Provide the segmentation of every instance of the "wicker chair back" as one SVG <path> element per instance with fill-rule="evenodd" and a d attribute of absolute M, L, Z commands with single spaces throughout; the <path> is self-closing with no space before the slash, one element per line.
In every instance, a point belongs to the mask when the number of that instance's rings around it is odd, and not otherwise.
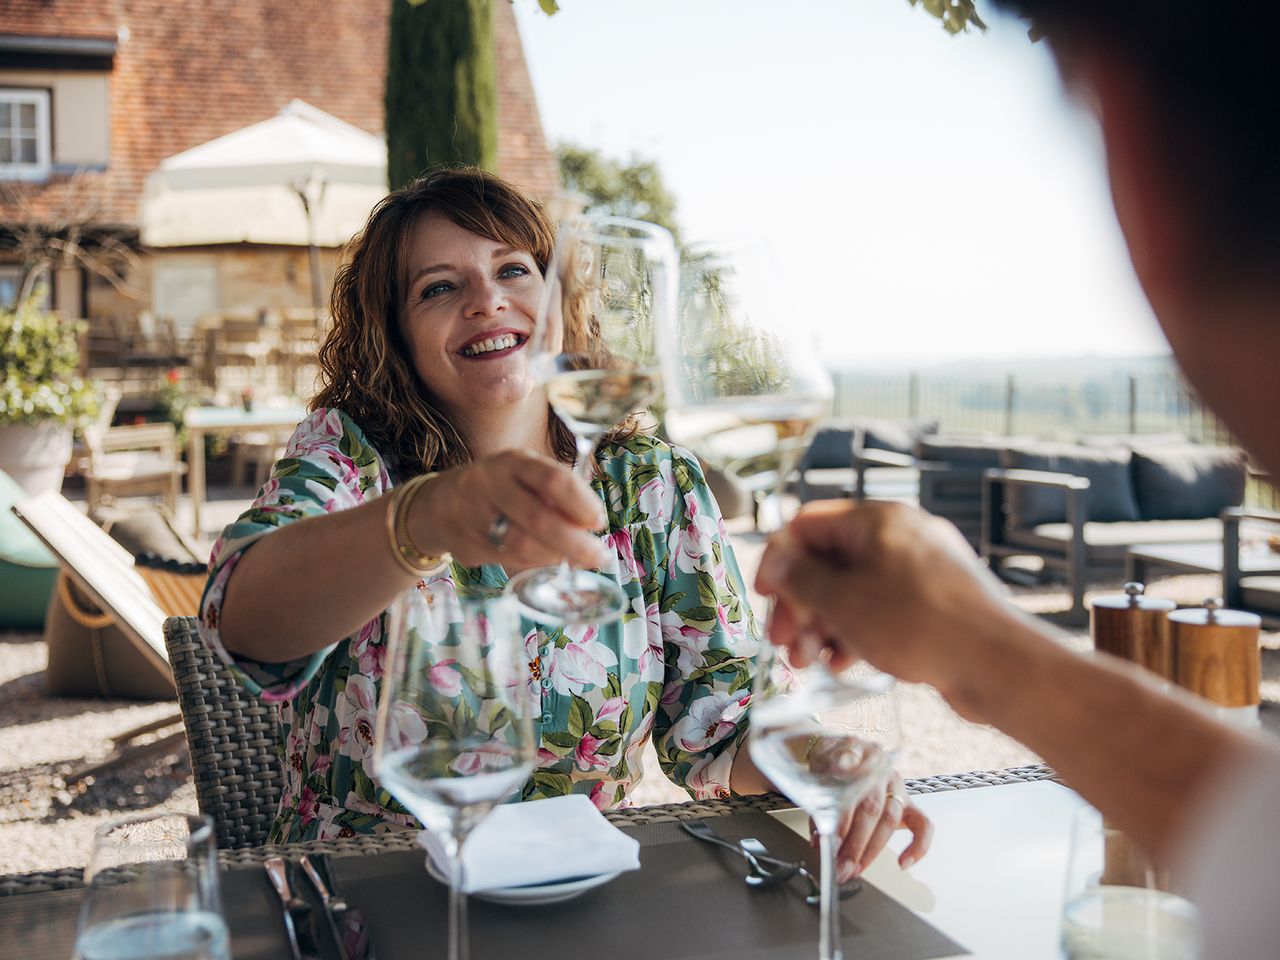
<path fill-rule="evenodd" d="M 165 639 L 190 752 L 199 809 L 214 820 L 218 848 L 230 849 L 263 845 L 277 813 L 282 789 L 277 749 L 278 724 L 274 709 L 249 695 L 201 640 L 194 617 L 169 617 L 164 624 Z"/>

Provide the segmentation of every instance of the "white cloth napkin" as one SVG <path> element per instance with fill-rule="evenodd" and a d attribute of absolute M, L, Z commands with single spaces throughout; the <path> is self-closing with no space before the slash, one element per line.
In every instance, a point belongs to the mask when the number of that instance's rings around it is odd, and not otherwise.
<path fill-rule="evenodd" d="M 500 805 L 472 831 L 462 847 L 463 889 L 468 892 L 551 882 L 639 869 L 639 843 L 608 822 L 586 795 L 572 795 Z M 442 877 L 450 876 L 450 861 L 438 837 L 427 829 L 418 833 L 418 841 L 426 850 L 431 864 Z"/>

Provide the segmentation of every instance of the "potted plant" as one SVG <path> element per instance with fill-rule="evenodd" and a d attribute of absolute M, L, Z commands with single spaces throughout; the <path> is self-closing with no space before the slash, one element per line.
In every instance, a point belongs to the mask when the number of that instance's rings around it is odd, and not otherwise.
<path fill-rule="evenodd" d="M 93 417 L 98 407 L 96 392 L 76 374 L 79 361 L 78 333 L 83 324 L 65 322 L 42 308 L 43 294 L 38 291 L 11 309 L 0 309 L 0 468 L 33 495 L 49 490 L 59 490 L 71 454 L 73 429 Z"/>

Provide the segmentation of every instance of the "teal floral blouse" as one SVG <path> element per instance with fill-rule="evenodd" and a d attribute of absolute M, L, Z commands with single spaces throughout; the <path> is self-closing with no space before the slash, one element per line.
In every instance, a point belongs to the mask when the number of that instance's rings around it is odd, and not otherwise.
<path fill-rule="evenodd" d="M 623 806 L 642 775 L 641 751 L 651 736 L 664 774 L 696 799 L 728 796 L 731 767 L 745 735 L 758 636 L 727 533 L 698 463 L 689 453 L 644 436 L 601 448 L 598 457 L 604 475 L 593 483 L 607 508 L 610 557 L 602 572 L 618 580 L 632 608 L 613 625 L 553 628 L 523 620 L 526 654 L 534 680 L 538 767 L 521 792 L 521 800 L 584 792 L 602 809 Z M 279 705 L 283 794 L 270 842 L 291 842 L 416 826 L 414 818 L 378 786 L 372 763 L 375 717 L 383 670 L 386 612 L 351 636 L 306 658 L 286 663 L 263 663 L 232 655 L 223 647 L 218 629 L 225 588 L 243 551 L 284 524 L 356 506 L 389 492 L 389 469 L 355 422 L 338 409 L 319 409 L 299 425 L 254 504 L 224 531 L 210 558 L 210 575 L 201 606 L 201 634 L 251 693 Z M 456 565 L 438 576 L 452 580 L 459 593 L 502 587 L 508 581 L 500 565 L 466 568 Z M 304 595 L 281 602 L 307 602 Z"/>

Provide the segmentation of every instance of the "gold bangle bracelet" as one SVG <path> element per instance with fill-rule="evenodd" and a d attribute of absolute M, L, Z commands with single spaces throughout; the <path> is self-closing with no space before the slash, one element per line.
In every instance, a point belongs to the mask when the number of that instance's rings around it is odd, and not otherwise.
<path fill-rule="evenodd" d="M 425 482 L 437 475 L 434 471 L 413 478 L 393 491 L 385 515 L 389 543 L 394 558 L 405 571 L 415 576 L 430 574 L 451 561 L 450 554 L 430 555 L 422 553 L 413 543 L 408 530 L 408 512 L 417 493 Z"/>

